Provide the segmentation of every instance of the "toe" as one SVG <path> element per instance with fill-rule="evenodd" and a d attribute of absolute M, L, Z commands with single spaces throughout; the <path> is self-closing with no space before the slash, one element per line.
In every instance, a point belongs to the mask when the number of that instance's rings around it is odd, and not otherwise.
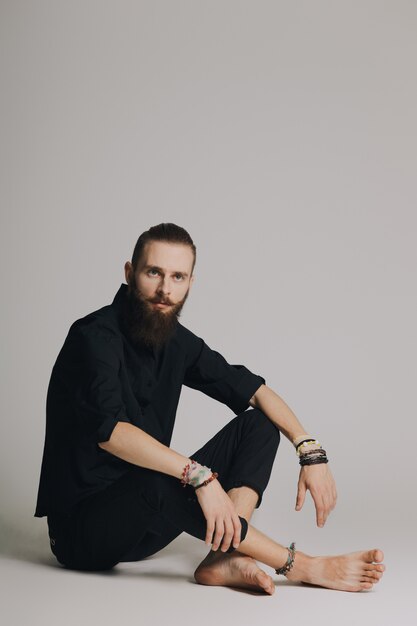
<path fill-rule="evenodd" d="M 365 567 L 364 572 L 365 575 L 369 575 L 379 579 L 383 576 L 383 571 L 379 569 L 379 566 L 375 565 L 377 566 L 371 566 Z"/>
<path fill-rule="evenodd" d="M 381 549 L 376 549 L 374 551 L 373 549 L 374 555 L 373 561 L 376 562 L 382 562 L 384 558 L 384 555 Z"/>
<path fill-rule="evenodd" d="M 366 590 L 371 589 L 372 589 L 373 585 L 371 582 L 361 582 L 361 588 Z"/>
<path fill-rule="evenodd" d="M 376 583 L 379 582 L 379 578 L 377 573 L 374 574 L 372 573 L 367 572 L 362 576 L 362 580 L 366 582 Z"/>
<path fill-rule="evenodd" d="M 384 557 L 383 552 L 379 549 L 373 549 L 366 552 L 365 553 L 365 560 L 369 563 L 377 562 L 381 562 L 382 561 Z"/>
<path fill-rule="evenodd" d="M 272 578 L 264 572 L 260 571 L 256 573 L 256 580 L 259 586 L 261 587 L 267 592 L 271 594 L 274 593 L 275 589 Z"/>

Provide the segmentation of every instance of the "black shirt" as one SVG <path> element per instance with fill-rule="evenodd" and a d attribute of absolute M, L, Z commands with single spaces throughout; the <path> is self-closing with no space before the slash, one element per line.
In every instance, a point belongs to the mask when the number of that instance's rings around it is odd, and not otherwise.
<path fill-rule="evenodd" d="M 249 407 L 249 400 L 265 380 L 242 365 L 231 365 L 223 357 L 178 321 L 172 335 L 159 350 L 133 344 L 129 338 L 123 321 L 122 310 L 128 287 L 122 283 L 112 303 L 85 316 L 72 324 L 53 368 L 47 392 L 45 441 L 35 517 L 64 514 L 86 497 L 105 488 L 124 474 L 133 465 L 100 448 L 98 443 L 108 441 L 118 421 L 130 422 L 166 445 L 170 445 L 182 385 L 197 389 L 228 406 L 236 415 Z"/>

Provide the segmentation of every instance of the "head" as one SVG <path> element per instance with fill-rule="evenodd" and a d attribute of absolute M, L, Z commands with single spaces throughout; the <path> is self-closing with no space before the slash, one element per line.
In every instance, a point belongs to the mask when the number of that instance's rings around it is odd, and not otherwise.
<path fill-rule="evenodd" d="M 125 262 L 125 275 L 128 288 L 127 304 L 125 318 L 131 338 L 135 342 L 143 342 L 149 347 L 160 347 L 170 337 L 174 330 L 194 279 L 193 272 L 196 260 L 196 249 L 190 236 L 183 228 L 171 223 L 162 223 L 149 229 L 140 236 L 135 246 L 131 262 Z"/>

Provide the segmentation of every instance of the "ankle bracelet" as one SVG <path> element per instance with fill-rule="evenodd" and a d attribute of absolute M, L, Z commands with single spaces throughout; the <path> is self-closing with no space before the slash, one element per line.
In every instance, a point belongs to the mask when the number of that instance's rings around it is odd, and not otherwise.
<path fill-rule="evenodd" d="M 292 568 L 294 563 L 295 553 L 295 542 L 292 542 L 288 548 L 287 549 L 289 553 L 286 564 L 282 567 L 274 570 L 276 573 L 285 575 Z"/>

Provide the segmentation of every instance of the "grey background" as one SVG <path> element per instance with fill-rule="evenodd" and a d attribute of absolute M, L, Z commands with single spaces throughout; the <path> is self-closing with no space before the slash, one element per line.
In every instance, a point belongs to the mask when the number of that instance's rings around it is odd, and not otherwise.
<path fill-rule="evenodd" d="M 69 581 L 81 596 L 88 581 L 93 580 L 88 596 L 68 609 L 67 619 L 113 619 L 114 603 L 103 612 L 102 597 L 117 590 L 125 608 L 141 587 L 148 599 L 164 592 L 168 601 L 159 605 L 160 617 L 175 604 L 191 617 L 194 598 L 209 598 L 245 623 L 278 614 L 291 624 L 295 600 L 312 606 L 311 619 L 360 619 L 410 623 L 407 589 L 416 548 L 415 462 L 416 300 L 416 3 L 407 1 L 151 1 L 4 1 L 0 2 L 1 132 L 1 212 L 2 340 L 0 470 L 1 498 L 0 548 L 4 558 L 3 576 L 13 590 L 27 578 L 28 587 L 50 574 L 24 605 L 3 585 L 12 623 L 22 623 L 26 612 L 51 624 L 58 606 L 43 590 L 64 576 L 62 599 Z M 301 512 L 294 512 L 299 466 L 291 444 L 283 437 L 263 506 L 255 512 L 251 523 L 287 546 L 294 539 L 300 549 L 311 554 L 331 554 L 377 547 L 384 549 L 387 572 L 382 582 L 368 594 L 347 594 L 281 584 L 272 600 L 223 589 L 192 587 L 175 578 L 187 601 L 178 605 L 177 588 L 158 570 L 152 575 L 152 560 L 121 569 L 127 580 L 78 575 L 52 568 L 45 520 L 33 519 L 44 437 L 46 391 L 52 366 L 73 320 L 111 302 L 124 277 L 123 268 L 140 233 L 163 220 L 186 227 L 197 247 L 196 279 L 180 320 L 232 363 L 244 363 L 289 403 L 307 431 L 318 437 L 327 451 L 338 490 L 338 503 L 323 529 L 317 528 L 310 493 Z M 171 447 L 187 455 L 234 417 L 228 408 L 184 387 Z M 206 552 L 196 539 L 183 535 L 163 553 L 189 576 Z M 142 598 L 142 616 L 152 609 Z M 199 623 L 213 618 L 209 609 Z"/>

